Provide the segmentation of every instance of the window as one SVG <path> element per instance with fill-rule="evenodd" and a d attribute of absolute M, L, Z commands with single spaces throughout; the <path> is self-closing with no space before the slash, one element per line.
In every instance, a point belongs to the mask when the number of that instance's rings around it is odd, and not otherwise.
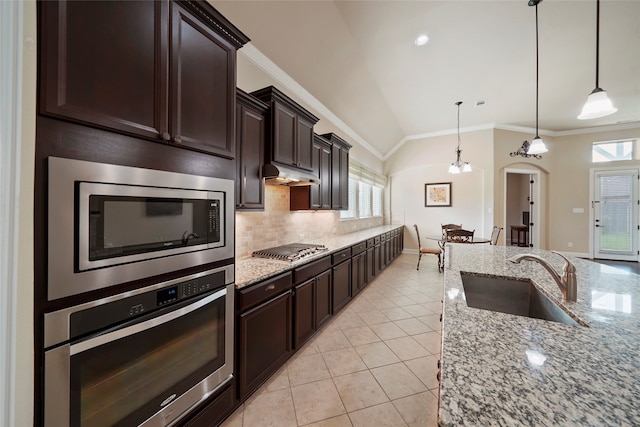
<path fill-rule="evenodd" d="M 360 164 L 351 160 L 349 167 L 349 209 L 340 211 L 340 219 L 355 219 L 379 217 L 383 215 L 382 211 L 383 199 L 383 192 L 386 181 L 386 177 L 372 171 Z"/>
<path fill-rule="evenodd" d="M 592 148 L 592 162 L 604 162 L 628 160 L 632 160 L 633 156 L 634 140 L 621 140 L 615 141 L 594 142 Z"/>

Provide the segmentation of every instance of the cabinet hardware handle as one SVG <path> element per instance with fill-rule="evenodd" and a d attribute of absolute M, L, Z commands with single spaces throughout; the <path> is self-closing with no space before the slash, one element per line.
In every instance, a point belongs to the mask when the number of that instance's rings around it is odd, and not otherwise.
<path fill-rule="evenodd" d="M 171 135 L 167 132 L 163 132 L 161 136 L 161 138 L 165 141 L 170 141 L 171 137 Z"/>
<path fill-rule="evenodd" d="M 265 289 L 265 291 L 275 290 L 273 289 L 275 289 L 275 285 L 273 284 L 268 285 Z"/>

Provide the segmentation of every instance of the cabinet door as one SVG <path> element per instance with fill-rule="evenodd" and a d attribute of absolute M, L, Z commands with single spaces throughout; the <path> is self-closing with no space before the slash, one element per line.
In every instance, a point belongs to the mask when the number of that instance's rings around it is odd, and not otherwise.
<path fill-rule="evenodd" d="M 333 313 L 335 314 L 348 303 L 351 298 L 351 260 L 348 260 L 338 265 L 333 268 Z"/>
<path fill-rule="evenodd" d="M 365 269 L 366 265 L 365 259 L 366 253 L 362 253 L 357 255 L 352 258 L 352 277 L 351 281 L 352 291 L 352 295 L 355 295 L 361 290 L 365 287 L 366 281 Z"/>
<path fill-rule="evenodd" d="M 342 209 L 341 204 L 341 181 L 340 172 L 341 150 L 338 145 L 333 145 L 331 152 L 331 172 L 332 176 L 331 183 L 331 209 L 338 210 Z"/>
<path fill-rule="evenodd" d="M 290 356 L 292 352 L 292 296 L 290 290 L 285 293 L 264 303 L 259 306 L 240 315 L 238 325 L 239 330 L 238 349 L 238 381 L 239 395 L 241 399 L 260 385 L 270 374 L 281 366 Z"/>
<path fill-rule="evenodd" d="M 294 306 L 294 344 L 295 348 L 300 348 L 307 339 L 312 336 L 316 329 L 315 315 L 314 310 L 314 287 L 315 279 L 311 279 L 295 287 Z"/>
<path fill-rule="evenodd" d="M 314 139 L 312 146 L 312 160 L 313 170 L 318 176 L 320 181 L 319 185 L 314 185 L 309 187 L 310 195 L 310 209 L 331 209 L 331 146 L 325 143 L 318 142 Z"/>
<path fill-rule="evenodd" d="M 331 318 L 331 310 L 332 306 L 331 299 L 331 270 L 329 270 L 316 277 L 315 290 L 315 309 L 316 331 Z"/>
<path fill-rule="evenodd" d="M 156 139 L 167 130 L 167 96 L 166 92 L 168 40 L 167 30 L 168 2 L 60 1 L 40 1 L 41 11 L 42 31 L 40 55 L 41 91 L 40 108 L 42 113 L 133 135 Z"/>
<path fill-rule="evenodd" d="M 309 186 L 309 209 L 315 209 L 313 210 L 321 209 L 322 205 L 322 194 L 321 189 L 323 186 L 323 178 L 321 174 L 321 158 L 323 150 L 321 144 L 314 141 L 312 145 L 312 150 L 311 155 L 313 170 L 318 176 L 320 180 L 320 184 L 316 185 Z"/>
<path fill-rule="evenodd" d="M 366 256 L 366 279 L 367 283 L 371 282 L 374 278 L 376 274 L 375 262 L 374 253 L 374 247 L 367 249 Z"/>
<path fill-rule="evenodd" d="M 331 209 L 331 149 L 327 146 L 323 146 L 320 152 L 320 169 L 319 176 L 321 181 L 319 186 L 320 198 L 320 209 Z"/>
<path fill-rule="evenodd" d="M 349 151 L 343 147 L 340 151 L 339 181 L 340 203 L 340 209 L 345 210 L 349 209 L 349 201 L 348 192 L 349 181 L 348 176 L 349 174 L 348 170 L 349 166 Z"/>
<path fill-rule="evenodd" d="M 295 150 L 294 146 L 295 142 L 297 117 L 295 113 L 277 101 L 274 105 L 274 110 L 273 114 L 275 114 L 274 120 L 273 141 L 273 160 L 285 164 L 295 166 Z"/>
<path fill-rule="evenodd" d="M 237 137 L 238 145 L 237 149 L 238 155 L 237 161 L 238 173 L 238 179 L 236 183 L 236 189 L 237 209 L 264 209 L 264 183 L 262 179 L 262 173 L 264 138 L 264 118 L 261 113 L 245 106 L 237 105 Z"/>
<path fill-rule="evenodd" d="M 171 127 L 170 131 L 172 142 L 178 145 L 229 158 L 235 158 L 235 76 L 236 50 L 232 45 L 202 23 L 193 15 L 177 3 L 171 2 L 172 23 L 172 34 L 170 103 L 171 107 Z"/>
<path fill-rule="evenodd" d="M 312 159 L 313 127 L 314 124 L 300 116 L 297 117 L 296 142 L 296 166 L 302 168 L 309 170 L 313 170 Z"/>

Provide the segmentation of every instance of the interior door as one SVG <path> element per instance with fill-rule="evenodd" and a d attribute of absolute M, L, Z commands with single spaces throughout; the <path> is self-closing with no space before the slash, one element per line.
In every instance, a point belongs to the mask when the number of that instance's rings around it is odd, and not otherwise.
<path fill-rule="evenodd" d="M 523 223 L 528 226 L 529 231 L 529 235 L 528 246 L 532 248 L 534 247 L 534 242 L 539 241 L 534 237 L 537 232 L 537 226 L 535 214 L 534 206 L 536 202 L 537 194 L 535 194 L 535 181 L 536 175 L 530 173 L 529 178 L 529 195 L 528 199 L 529 201 L 528 222 L 526 222 L 526 218 L 523 218 Z"/>
<path fill-rule="evenodd" d="M 594 178 L 594 198 L 593 203 L 594 233 L 594 258 L 638 261 L 638 169 L 631 170 L 609 170 L 595 171 Z"/>

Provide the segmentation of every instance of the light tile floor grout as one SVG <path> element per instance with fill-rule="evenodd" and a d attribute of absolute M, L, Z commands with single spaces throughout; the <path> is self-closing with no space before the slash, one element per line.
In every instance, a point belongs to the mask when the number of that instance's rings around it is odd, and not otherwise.
<path fill-rule="evenodd" d="M 440 356 L 443 277 L 430 257 L 422 260 L 420 271 L 416 270 L 417 255 L 401 254 L 341 311 L 337 314 L 278 371 L 223 423 L 222 427 L 349 427 L 378 427 L 389 426 L 432 427 L 437 425 L 438 392 L 437 363 Z"/>

